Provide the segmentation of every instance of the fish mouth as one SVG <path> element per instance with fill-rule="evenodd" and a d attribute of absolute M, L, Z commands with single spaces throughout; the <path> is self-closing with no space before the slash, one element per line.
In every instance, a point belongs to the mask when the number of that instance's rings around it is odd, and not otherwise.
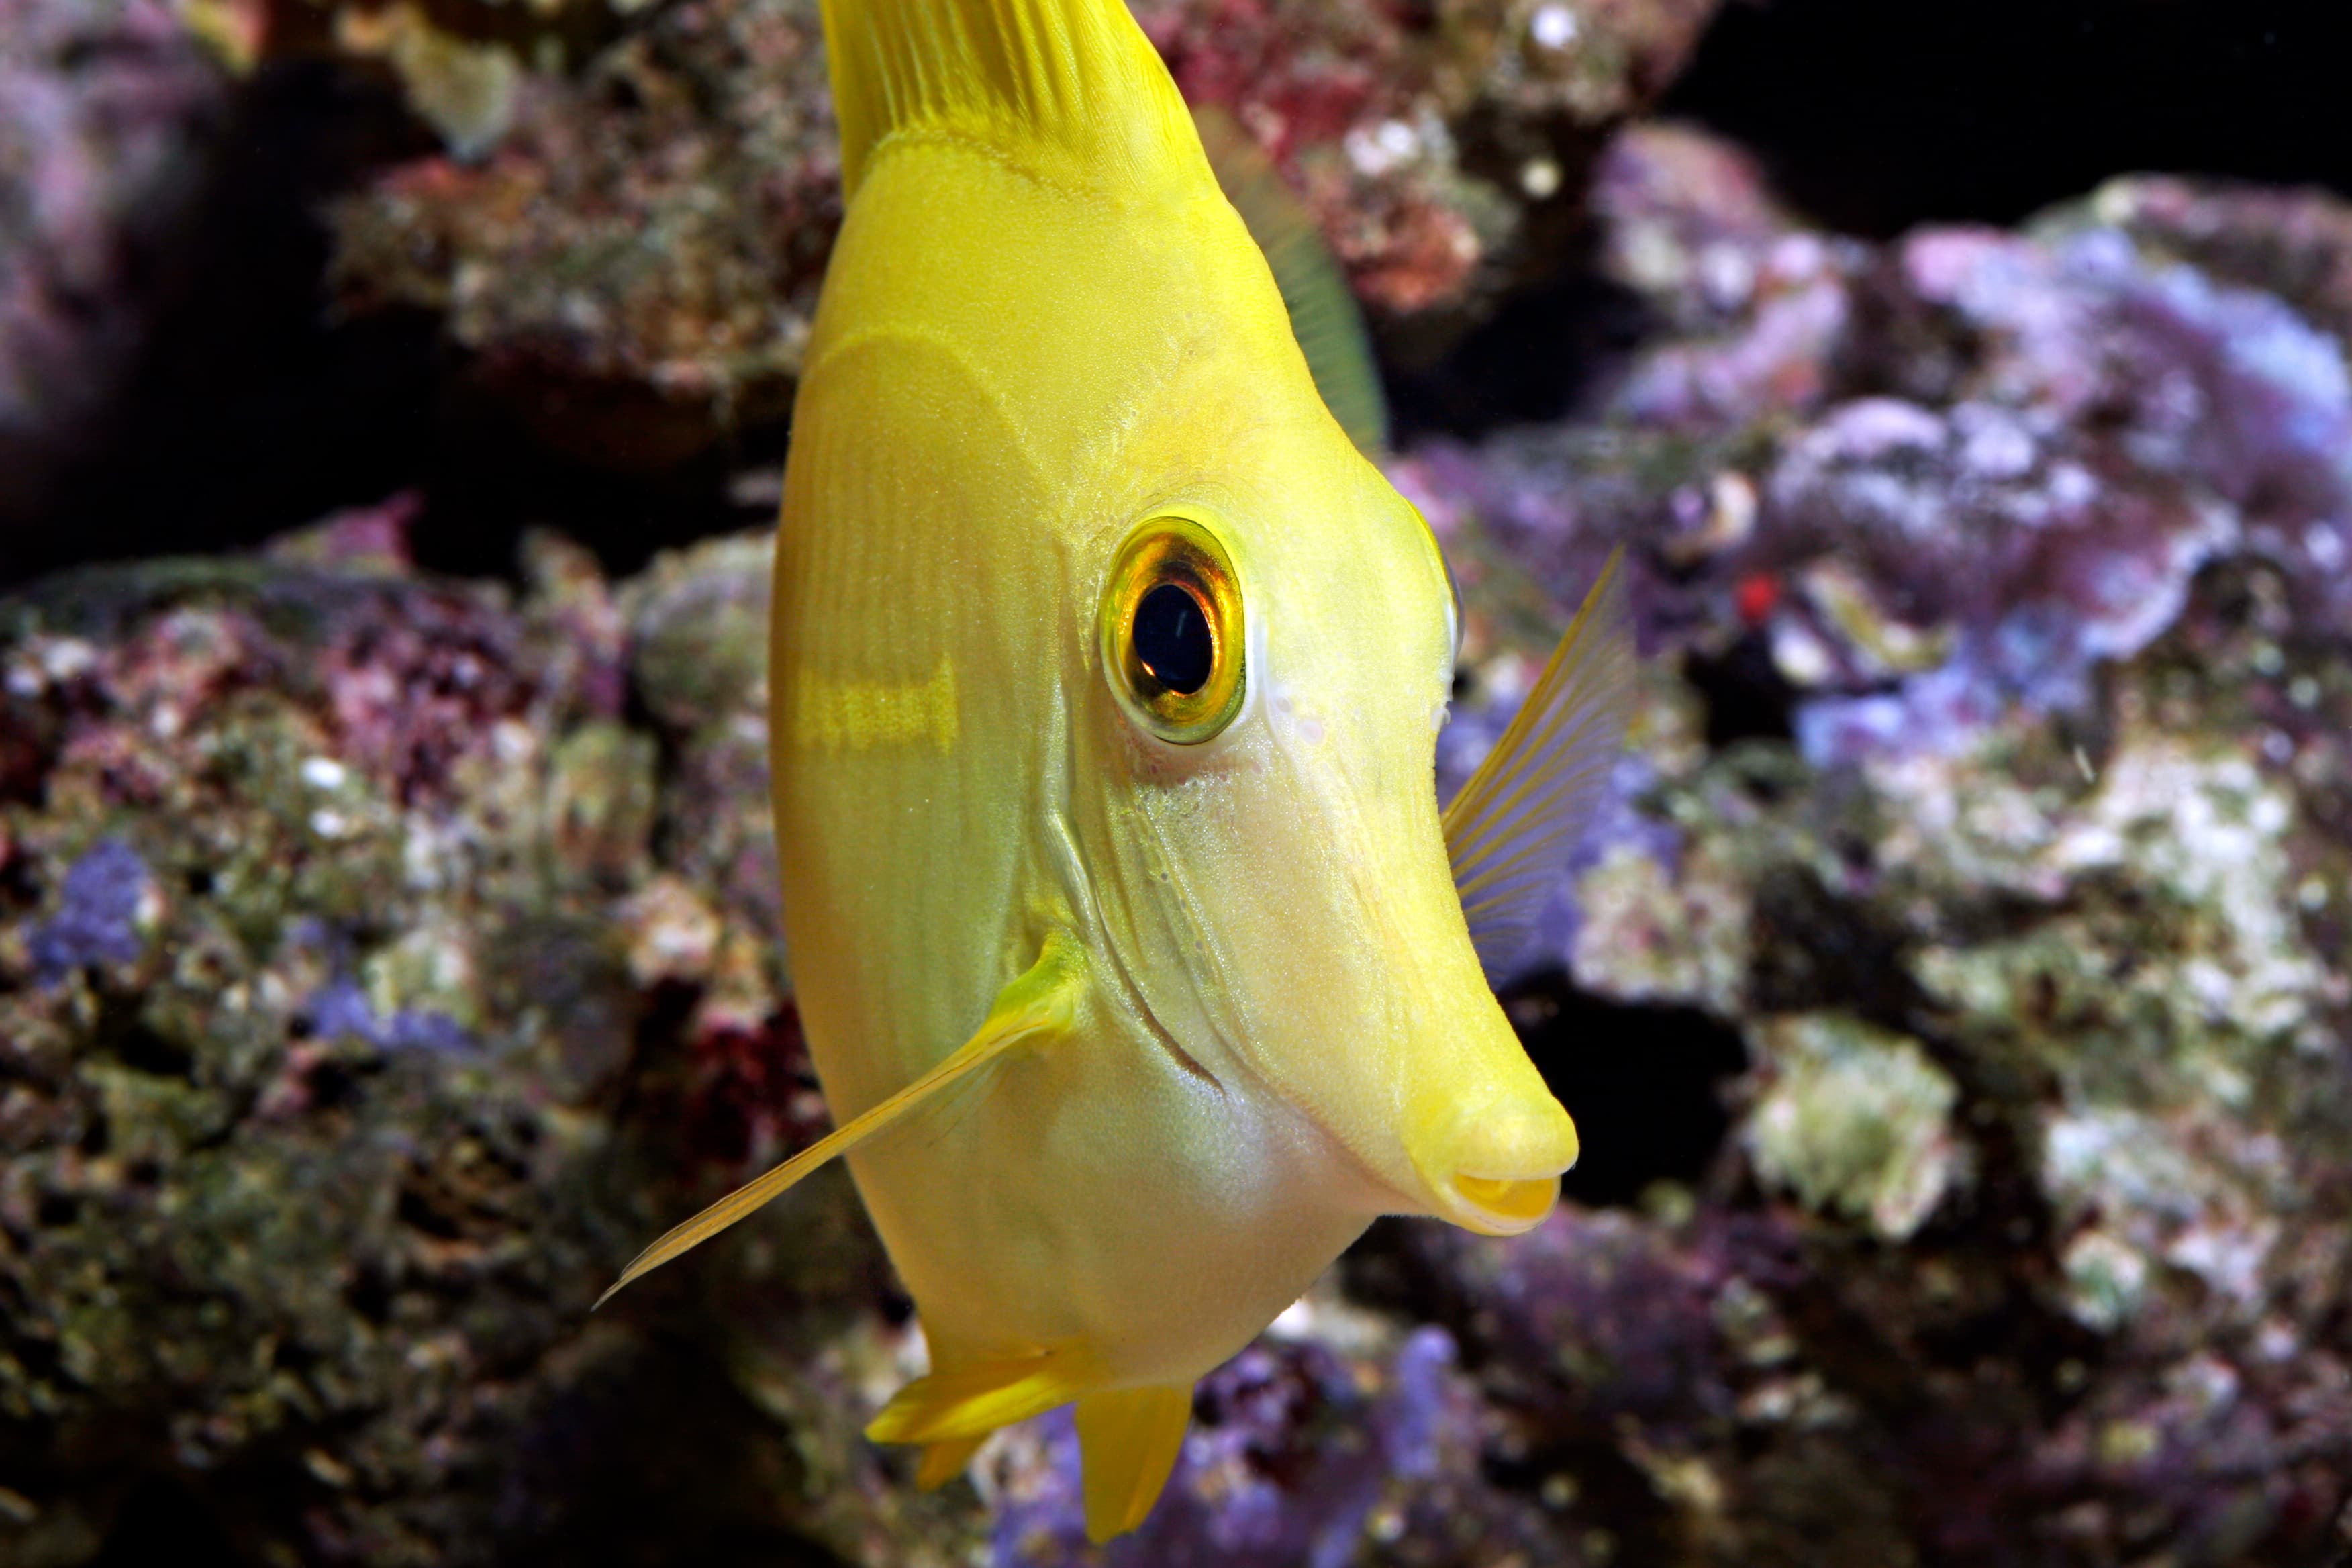
<path fill-rule="evenodd" d="M 1441 1135 L 1412 1153 L 1435 1215 L 1479 1234 L 1506 1237 L 1522 1234 L 1542 1223 L 1558 1200 L 1561 1174 L 1574 1164 L 1580 1151 L 1573 1123 L 1558 1103 L 1546 1097 L 1539 1101 L 1525 1100 L 1465 1108 L 1452 1116 Z"/>
<path fill-rule="evenodd" d="M 1541 1223 L 1559 1198 L 1560 1176 L 1490 1178 L 1457 1173 L 1450 1184 L 1458 1208 L 1448 1217 L 1480 1234 L 1508 1236 L 1522 1234 Z"/>

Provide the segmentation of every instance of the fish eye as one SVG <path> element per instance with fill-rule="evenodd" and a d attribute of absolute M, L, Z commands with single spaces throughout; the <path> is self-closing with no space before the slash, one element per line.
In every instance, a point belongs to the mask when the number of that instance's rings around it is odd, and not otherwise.
<path fill-rule="evenodd" d="M 1191 587 L 1169 581 L 1149 590 L 1136 610 L 1131 635 L 1135 654 L 1145 670 L 1165 687 L 1181 696 L 1191 696 L 1202 689 L 1213 668 L 1216 646 L 1208 626 L 1208 610 Z"/>
<path fill-rule="evenodd" d="M 1243 603 L 1238 578 L 1221 542 L 1206 526 L 1188 517 L 1158 516 L 1142 522 L 1129 536 L 1116 558 L 1102 605 L 1100 629 L 1105 668 L 1115 694 L 1131 719 L 1162 741 L 1180 745 L 1202 744 L 1224 730 L 1241 710 L 1245 687 Z"/>

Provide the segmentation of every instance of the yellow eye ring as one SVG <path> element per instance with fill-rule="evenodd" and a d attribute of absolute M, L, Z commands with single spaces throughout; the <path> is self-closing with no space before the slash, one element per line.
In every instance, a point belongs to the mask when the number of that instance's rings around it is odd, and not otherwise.
<path fill-rule="evenodd" d="M 1187 516 L 1156 515 L 1136 527 L 1118 551 L 1102 602 L 1098 630 L 1106 675 L 1121 706 L 1136 722 L 1166 742 L 1180 745 L 1202 744 L 1224 730 L 1241 711 L 1245 690 L 1245 622 L 1239 578 L 1223 544 L 1206 525 Z"/>

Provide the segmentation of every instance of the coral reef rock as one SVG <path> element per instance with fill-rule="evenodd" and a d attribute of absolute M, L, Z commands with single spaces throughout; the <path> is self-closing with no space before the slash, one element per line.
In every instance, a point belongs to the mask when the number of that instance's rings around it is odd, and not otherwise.
<path fill-rule="evenodd" d="M 784 413 L 839 210 L 838 163 L 815 0 L 684 0 L 666 6 L 534 5 L 530 37 L 514 8 L 440 9 L 331 5 L 338 48 L 390 62 L 446 151 L 387 172 L 338 206 L 338 289 L 348 310 L 405 302 L 444 313 L 449 333 L 544 440 L 599 461 L 656 468 L 688 457 L 730 427 Z M 1138 0 L 1137 14 L 1192 101 L 1227 109 L 1297 187 L 1378 320 L 1412 321 L 1425 354 L 1520 276 L 1552 265 L 1557 235 L 1576 220 L 1587 170 L 1608 129 L 1664 89 L 1691 51 L 1716 0 L 1448 0 L 1429 8 L 1289 0 Z"/>
<path fill-rule="evenodd" d="M 872 1522 L 717 1365 L 668 1350 L 645 1323 L 697 1320 L 681 1278 L 589 1318 L 601 1284 L 660 1226 L 824 1124 L 781 973 L 762 763 L 765 542 L 719 543 L 614 593 L 576 549 L 535 538 L 529 595 L 416 580 L 401 563 L 403 500 L 284 540 L 268 559 L 110 568 L 53 581 L 0 611 L 0 1562 L 150 1561 L 210 1536 L 237 1561 L 410 1563 L 619 1560 L 649 1551 L 859 1553 Z M 730 1256 L 721 1310 L 781 1310 L 815 1340 L 878 1318 L 887 1279 L 844 1182 L 823 1183 Z M 879 1463 L 844 1446 L 834 1470 Z"/>
<path fill-rule="evenodd" d="M 1650 1482 L 1633 1512 L 1602 1519 L 1634 1562 L 2283 1563 L 2341 1552 L 2352 1449 L 2344 1267 L 2352 1241 L 2352 991 L 2343 961 L 2352 874 L 2352 403 L 2339 258 L 2352 213 L 2326 196 L 2126 181 L 2017 233 L 1927 228 L 1880 247 L 1816 234 L 1776 207 L 1740 153 L 1688 131 L 1643 127 L 1620 137 L 1596 180 L 1608 267 L 1648 300 L 1659 330 L 1582 420 L 1413 450 L 1394 466 L 1456 556 L 1469 604 L 1468 678 L 1440 771 L 1457 781 L 1493 741 L 1555 627 L 1612 546 L 1633 552 L 1646 682 L 1618 803 L 1597 827 L 1527 966 L 1555 973 L 1592 1027 L 1537 1047 L 1546 1070 L 1578 1082 L 1573 1053 L 1643 1054 L 1664 1018 L 1710 1018 L 1745 1041 L 1729 1136 L 1696 1167 L 1657 1160 L 1639 1214 L 1564 1212 L 1527 1245 L 1413 1234 L 1404 1264 L 1366 1262 L 1365 1278 L 1408 1304 L 1433 1289 L 1488 1395 L 1588 1497 L 1611 1466 Z M 1585 1121 L 1588 1159 L 1639 1160 L 1646 1132 Z"/>

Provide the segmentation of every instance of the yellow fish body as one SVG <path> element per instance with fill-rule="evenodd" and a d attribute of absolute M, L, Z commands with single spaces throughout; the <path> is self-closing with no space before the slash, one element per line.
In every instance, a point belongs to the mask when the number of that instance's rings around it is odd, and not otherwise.
<path fill-rule="evenodd" d="M 1431 776 L 1454 657 L 1449 579 L 1430 531 L 1326 409 L 1258 244 L 1222 194 L 1167 72 L 1118 0 L 825 0 L 847 204 L 797 399 L 777 556 L 772 660 L 774 803 L 794 987 L 838 1131 L 656 1244 L 622 1282 L 698 1243 L 841 1152 L 919 1310 L 935 1369 L 889 1403 L 869 1435 L 925 1447 L 922 1479 L 944 1480 L 993 1428 L 1076 1401 L 1089 1531 L 1099 1540 L 1141 1521 L 1179 1450 L 1195 1379 L 1244 1346 L 1380 1213 L 1432 1214 L 1495 1235 L 1536 1225 L 1577 1152 L 1576 1131 L 1524 1054 L 1487 987 L 1474 936 L 1522 933 L 1614 732 L 1622 616 L 1599 590 L 1504 742 L 1442 826 Z"/>

